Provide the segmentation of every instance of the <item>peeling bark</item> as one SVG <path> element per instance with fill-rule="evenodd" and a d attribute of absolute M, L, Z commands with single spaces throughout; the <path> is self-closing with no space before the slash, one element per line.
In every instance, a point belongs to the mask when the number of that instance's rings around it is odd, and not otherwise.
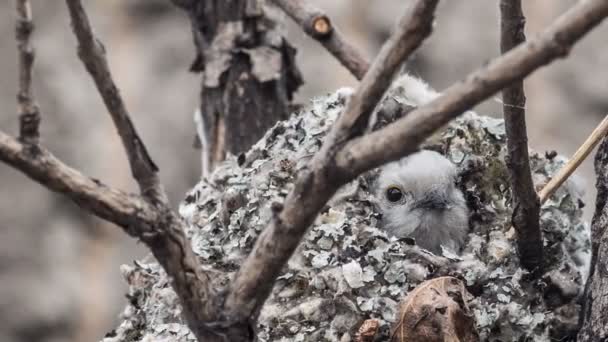
<path fill-rule="evenodd" d="M 208 170 L 203 170 L 204 174 L 210 171 L 225 158 L 226 153 L 238 154 L 247 150 L 271 127 L 278 121 L 286 118 L 289 113 L 289 105 L 293 94 L 302 83 L 301 75 L 295 64 L 295 50 L 283 37 L 278 26 L 268 15 L 269 8 L 263 8 L 258 0 L 243 0 L 221 1 L 215 0 L 197 2 L 185 7 L 190 16 L 197 53 L 197 57 L 191 69 L 202 73 L 200 104 L 204 133 L 201 143 L 206 155 Z"/>
<path fill-rule="evenodd" d="M 604 137 L 604 140 L 598 149 L 595 161 L 595 170 L 597 177 L 596 185 L 597 191 L 596 206 L 591 228 L 592 238 L 592 255 L 591 266 L 584 296 L 584 306 L 581 318 L 581 328 L 577 338 L 578 342 L 595 341 L 605 341 L 608 337 L 608 317 L 605 313 L 608 308 L 608 234 L 607 230 L 608 220 L 608 139 Z"/>

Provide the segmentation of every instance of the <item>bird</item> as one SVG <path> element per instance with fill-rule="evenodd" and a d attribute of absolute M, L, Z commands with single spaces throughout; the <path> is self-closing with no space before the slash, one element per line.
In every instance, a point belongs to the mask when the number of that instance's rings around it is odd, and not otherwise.
<path fill-rule="evenodd" d="M 464 245 L 469 229 L 469 212 L 463 192 L 456 186 L 457 172 L 456 165 L 439 153 L 431 150 L 421 150 L 394 162 L 389 163 L 380 168 L 375 189 L 375 197 L 381 216 L 380 225 L 388 234 L 400 238 L 413 238 L 417 245 L 437 255 L 443 255 L 442 247 L 453 253 L 459 253 Z"/>

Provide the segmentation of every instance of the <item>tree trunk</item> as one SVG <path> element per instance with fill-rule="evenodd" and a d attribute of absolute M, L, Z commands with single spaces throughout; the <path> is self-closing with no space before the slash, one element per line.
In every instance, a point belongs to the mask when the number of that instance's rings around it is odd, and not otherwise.
<path fill-rule="evenodd" d="M 292 94 L 302 83 L 301 76 L 294 62 L 295 51 L 281 35 L 280 29 L 268 15 L 269 9 L 262 6 L 259 0 L 208 0 L 192 2 L 187 10 L 191 19 L 195 43 L 197 47 L 197 57 L 192 66 L 192 70 L 202 72 L 200 115 L 203 124 L 199 129 L 199 136 L 204 151 L 203 174 L 212 170 L 217 163 L 223 160 L 227 152 L 236 155 L 249 149 L 274 123 L 287 117 Z"/>
<path fill-rule="evenodd" d="M 596 207 L 591 229 L 592 233 L 592 254 L 591 267 L 584 295 L 584 306 L 581 318 L 581 329 L 578 336 L 578 342 L 595 341 L 605 341 L 608 337 L 608 301 L 608 232 L 606 228 L 608 224 L 608 138 L 604 138 L 604 140 L 598 149 L 595 161 L 595 170 L 597 177 L 596 186 L 597 190 Z"/>

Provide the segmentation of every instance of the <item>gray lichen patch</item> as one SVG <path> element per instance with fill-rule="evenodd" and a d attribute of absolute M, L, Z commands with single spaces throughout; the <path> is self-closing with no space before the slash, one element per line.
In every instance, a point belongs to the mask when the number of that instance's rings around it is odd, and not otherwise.
<path fill-rule="evenodd" d="M 504 163 L 505 143 L 504 123 L 500 120 L 466 113 L 429 141 L 426 147 L 443 153 L 458 166 L 461 186 L 471 210 L 471 229 L 465 249 L 458 255 L 447 252 L 438 256 L 418 248 L 411 239 L 395 239 L 378 228 L 381 217 L 376 211 L 373 198 L 374 172 L 361 176 L 339 192 L 317 218 L 275 285 L 272 295 L 261 313 L 258 328 L 258 341 L 352 341 L 359 326 L 365 319 L 374 318 L 380 322 L 378 341 L 386 341 L 391 324 L 395 321 L 399 302 L 406 294 L 423 281 L 442 275 L 451 275 L 463 280 L 474 297 L 468 304 L 474 312 L 476 325 L 484 341 L 548 340 L 567 338 L 576 323 L 577 307 L 575 301 L 581 290 L 589 249 L 588 226 L 582 221 L 580 195 L 568 185 L 562 188 L 543 206 L 541 220 L 546 251 L 545 273 L 537 280 L 520 268 L 515 248 L 515 234 L 509 223 L 511 213 L 507 171 Z M 190 191 L 180 207 L 180 212 L 189 224 L 188 232 L 195 252 L 219 283 L 227 283 L 251 248 L 256 238 L 269 222 L 272 202 L 281 202 L 290 190 L 297 175 L 319 148 L 331 125 L 342 111 L 351 91 L 343 88 L 330 95 L 313 100 L 309 106 L 286 121 L 277 123 L 247 154 L 227 159 L 207 180 L 203 180 Z M 130 304 L 124 310 L 122 324 L 103 341 L 195 341 L 180 317 L 180 307 L 165 274 L 155 262 L 123 266 L 123 272 L 130 286 L 129 293 Z M 563 158 L 532 153 L 531 161 L 536 183 L 542 186 L 563 164 Z M 395 91 L 407 91 L 406 87 L 396 88 L 383 101 L 394 106 Z"/>

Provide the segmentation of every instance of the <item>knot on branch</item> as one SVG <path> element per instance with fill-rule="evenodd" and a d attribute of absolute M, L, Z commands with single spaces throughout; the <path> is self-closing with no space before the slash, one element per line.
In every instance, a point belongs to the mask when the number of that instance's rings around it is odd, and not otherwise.
<path fill-rule="evenodd" d="M 34 30 L 35 26 L 31 19 L 26 19 L 20 18 L 16 20 L 15 34 L 18 41 L 26 41 Z"/>
<path fill-rule="evenodd" d="M 32 105 L 27 108 L 19 117 L 20 127 L 20 133 L 19 137 L 22 142 L 30 144 L 37 144 L 39 140 L 39 125 L 41 121 L 37 105 Z"/>

